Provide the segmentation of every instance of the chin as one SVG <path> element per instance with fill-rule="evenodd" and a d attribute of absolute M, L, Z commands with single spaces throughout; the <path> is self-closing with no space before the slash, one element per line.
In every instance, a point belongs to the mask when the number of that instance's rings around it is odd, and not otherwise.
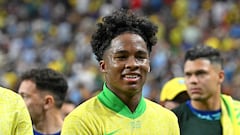
<path fill-rule="evenodd" d="M 191 97 L 191 100 L 198 101 L 202 101 L 204 99 L 202 97 L 198 97 L 194 96 L 196 97 Z"/>

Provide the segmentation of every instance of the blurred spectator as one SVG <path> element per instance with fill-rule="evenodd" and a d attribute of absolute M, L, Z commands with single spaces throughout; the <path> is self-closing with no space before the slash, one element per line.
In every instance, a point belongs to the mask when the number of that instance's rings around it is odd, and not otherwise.
<path fill-rule="evenodd" d="M 72 111 L 75 109 L 76 105 L 75 105 L 73 101 L 72 103 L 72 101 L 67 99 L 66 101 L 65 99 L 61 108 L 62 116 L 63 119 Z"/>
<path fill-rule="evenodd" d="M 81 65 L 88 68 L 90 64 L 91 69 L 98 66 L 92 55 L 91 48 L 89 41 L 95 28 L 93 26 L 100 20 L 101 16 L 111 13 L 114 9 L 123 8 L 131 8 L 148 17 L 159 27 L 158 42 L 156 51 L 152 53 L 151 59 L 153 65 L 149 74 L 150 80 L 148 87 L 147 93 L 151 93 L 152 90 L 158 89 L 155 99 L 159 99 L 159 93 L 165 81 L 175 76 L 183 76 L 182 69 L 183 53 L 189 48 L 197 44 L 204 43 L 219 49 L 224 52 L 227 59 L 225 64 L 228 69 L 226 69 L 229 75 L 223 87 L 227 87 L 232 91 L 236 91 L 233 81 L 240 73 L 240 64 L 238 60 L 240 53 L 239 21 L 240 5 L 239 1 L 215 0 L 217 1 L 205 0 L 132 0 L 71 0 L 63 1 L 49 0 L 43 1 L 39 0 L 16 1 L 0 1 L 0 68 L 0 83 L 5 87 L 16 90 L 16 86 L 9 80 L 5 80 L 4 74 L 10 72 L 16 74 L 17 76 L 26 70 L 38 67 L 49 67 L 65 74 L 71 85 L 69 90 L 74 90 L 78 84 L 77 78 L 81 78 L 81 75 L 76 75 L 75 69 L 75 65 Z M 90 88 L 89 90 L 102 87 L 102 83 L 94 83 L 99 71 L 96 70 L 89 75 L 92 77 L 86 77 L 92 79 L 90 85 L 95 88 Z M 234 95 L 235 98 L 240 100 L 240 95 Z M 228 68 L 234 63 L 234 68 Z"/>
<path fill-rule="evenodd" d="M 180 104 L 185 102 L 190 99 L 188 94 L 187 92 L 187 88 L 185 84 L 184 79 L 183 77 L 176 77 L 166 82 L 163 87 L 160 94 L 160 104 L 161 104 L 165 107 L 171 110 L 179 106 Z"/>

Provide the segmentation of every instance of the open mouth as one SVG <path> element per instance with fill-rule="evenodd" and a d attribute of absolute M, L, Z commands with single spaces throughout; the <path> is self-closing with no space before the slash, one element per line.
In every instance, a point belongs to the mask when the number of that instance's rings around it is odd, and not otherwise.
<path fill-rule="evenodd" d="M 133 74 L 129 75 L 124 75 L 123 79 L 124 77 L 124 80 L 133 82 L 134 81 L 138 81 L 140 78 L 140 76 L 136 74 Z"/>

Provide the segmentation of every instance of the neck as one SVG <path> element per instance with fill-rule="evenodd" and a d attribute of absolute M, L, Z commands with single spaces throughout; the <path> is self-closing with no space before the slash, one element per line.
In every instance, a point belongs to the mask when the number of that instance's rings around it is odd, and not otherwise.
<path fill-rule="evenodd" d="M 120 98 L 125 105 L 129 107 L 128 108 L 132 111 L 130 112 L 134 112 L 136 109 L 140 101 L 141 97 L 141 92 L 138 93 L 134 95 L 129 95 L 128 93 L 128 95 L 124 93 L 115 93 L 113 90 L 113 94 L 114 92 L 118 97 L 119 98 Z"/>
<path fill-rule="evenodd" d="M 127 99 L 126 97 L 124 101 L 123 99 L 123 101 L 128 107 L 131 111 L 132 112 L 134 112 L 136 109 L 140 101 L 140 98 L 142 97 L 138 96 L 134 96 L 132 97 Z"/>
<path fill-rule="evenodd" d="M 59 132 L 61 130 L 63 122 L 63 120 L 61 116 L 61 114 L 59 110 L 51 110 L 53 111 L 49 111 L 45 113 L 44 118 L 40 121 L 36 123 L 33 123 L 33 128 L 37 131 L 44 134 L 53 134 Z"/>
<path fill-rule="evenodd" d="M 122 101 L 129 109 L 131 112 L 134 112 L 136 109 L 140 101 L 141 97 L 141 93 L 140 93 L 138 94 L 137 94 L 133 96 L 119 95 L 118 96 Z"/>
<path fill-rule="evenodd" d="M 192 107 L 198 110 L 207 111 L 215 111 L 220 109 L 221 107 L 221 100 L 220 96 L 217 98 L 211 99 L 205 100 L 207 101 L 192 100 L 191 99 L 191 103 Z"/>
<path fill-rule="evenodd" d="M 110 88 L 108 85 L 108 88 L 106 83 L 104 86 L 104 88 L 109 90 L 113 92 L 124 104 L 128 107 L 131 112 L 134 112 L 136 109 L 139 103 L 142 96 L 142 90 L 137 90 L 139 91 L 129 93 L 127 92 L 115 91 L 115 90 Z"/>

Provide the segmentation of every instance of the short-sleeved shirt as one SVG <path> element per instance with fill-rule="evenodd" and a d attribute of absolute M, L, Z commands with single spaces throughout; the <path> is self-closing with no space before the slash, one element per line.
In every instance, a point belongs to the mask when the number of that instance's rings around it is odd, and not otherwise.
<path fill-rule="evenodd" d="M 85 102 L 79 106 L 74 110 L 65 118 L 62 130 L 62 135 L 124 135 L 179 135 L 179 129 L 177 119 L 175 115 L 171 111 L 164 108 L 158 104 L 151 101 L 142 97 L 134 113 L 132 113 L 126 105 L 113 93 L 105 86 L 104 87 L 103 91 L 98 95 Z"/>
<path fill-rule="evenodd" d="M 25 104 L 21 96 L 14 92 L 10 90 L 0 87 L 0 135 L 33 135 L 33 132 L 32 125 L 29 113 Z"/>

